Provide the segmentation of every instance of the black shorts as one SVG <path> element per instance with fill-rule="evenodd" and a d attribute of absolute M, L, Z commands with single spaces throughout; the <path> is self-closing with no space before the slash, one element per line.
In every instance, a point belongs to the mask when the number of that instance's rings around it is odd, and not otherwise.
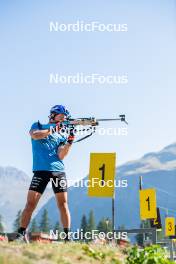
<path fill-rule="evenodd" d="M 65 172 L 61 172 L 55 171 L 57 172 L 51 171 L 34 171 L 34 173 L 29 189 L 30 190 L 38 192 L 42 194 L 44 191 L 49 181 L 51 181 L 54 193 L 62 192 L 66 192 L 67 190 L 67 183 L 66 176 Z"/>

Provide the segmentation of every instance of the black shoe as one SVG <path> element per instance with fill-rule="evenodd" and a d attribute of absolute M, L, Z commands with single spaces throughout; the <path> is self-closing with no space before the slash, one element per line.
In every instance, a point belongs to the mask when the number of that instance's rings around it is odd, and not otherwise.
<path fill-rule="evenodd" d="M 12 241 L 19 243 L 27 243 L 28 245 L 29 241 L 27 235 L 28 234 L 23 234 L 17 233 L 16 238 Z"/>

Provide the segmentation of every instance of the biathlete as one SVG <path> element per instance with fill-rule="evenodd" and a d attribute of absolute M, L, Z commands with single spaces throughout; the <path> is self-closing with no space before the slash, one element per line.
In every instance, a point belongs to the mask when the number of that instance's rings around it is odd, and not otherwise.
<path fill-rule="evenodd" d="M 65 241 L 69 240 L 69 236 L 71 220 L 68 206 L 67 197 L 67 181 L 64 166 L 63 160 L 70 150 L 74 140 L 74 136 L 73 131 L 70 132 L 67 138 L 55 132 L 51 134 L 49 129 L 45 130 L 41 130 L 39 122 L 35 122 L 32 126 L 29 132 L 31 137 L 32 148 L 33 158 L 33 176 L 28 192 L 26 205 L 22 213 L 20 224 L 17 235 L 15 240 L 27 242 L 26 230 L 29 224 L 32 215 L 49 181 L 53 179 L 52 183 L 52 187 L 54 192 L 58 207 L 60 211 L 61 220 L 65 234 Z M 49 124 L 57 124 L 57 127 L 59 127 L 60 122 L 64 121 L 70 114 L 64 106 L 60 105 L 56 105 L 50 109 Z"/>

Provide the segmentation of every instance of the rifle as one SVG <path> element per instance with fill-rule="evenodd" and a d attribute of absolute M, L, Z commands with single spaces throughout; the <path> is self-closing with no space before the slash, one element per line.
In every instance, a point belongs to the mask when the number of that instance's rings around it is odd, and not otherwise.
<path fill-rule="evenodd" d="M 58 125 L 55 123 L 45 124 L 41 124 L 38 120 L 38 123 L 39 129 L 44 130 L 49 129 L 50 131 L 52 130 L 59 133 L 60 131 L 60 129 L 64 129 L 67 128 L 71 130 L 74 130 L 74 132 L 83 131 L 87 131 L 91 130 L 91 133 L 88 135 L 74 142 L 74 143 L 79 142 L 91 136 L 96 130 L 96 126 L 100 125 L 99 124 L 99 122 L 114 121 L 119 121 L 123 122 L 128 125 L 128 123 L 125 118 L 125 115 L 123 114 L 118 116 L 120 117 L 119 118 L 103 119 L 97 119 L 93 117 L 85 118 L 77 118 L 75 119 L 69 118 L 62 122 L 61 121 L 59 125 L 60 127 L 58 131 Z M 85 129 L 75 129 L 76 126 L 89 126 L 89 128 Z"/>

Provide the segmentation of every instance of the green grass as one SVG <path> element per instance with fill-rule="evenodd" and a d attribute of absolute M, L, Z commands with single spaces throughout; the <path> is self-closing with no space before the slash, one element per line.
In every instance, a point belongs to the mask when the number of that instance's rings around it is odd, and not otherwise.
<path fill-rule="evenodd" d="M 137 247 L 132 247 L 124 248 L 123 250 L 116 246 L 104 245 L 100 245 L 79 243 L 69 242 L 71 243 L 47 244 L 40 243 L 22 244 L 2 242 L 0 245 L 0 264 L 32 264 L 36 263 L 45 264 L 50 264 L 54 263 L 59 264 L 90 264 L 146 264 L 169 264 L 174 263 L 167 259 L 167 254 L 164 249 L 159 246 L 153 245 L 155 246 L 146 247 L 145 249 L 141 249 Z"/>
<path fill-rule="evenodd" d="M 51 244 L 34 243 L 30 244 L 5 243 L 4 243 L 0 243 L 0 264 L 34 264 L 32 263 L 50 264 L 54 263 L 61 264 L 68 264 L 81 263 L 86 264 L 90 263 L 95 264 L 101 263 L 102 264 L 124 264 L 125 256 L 119 248 L 115 247 L 106 246 L 100 245 L 75 243 Z"/>

